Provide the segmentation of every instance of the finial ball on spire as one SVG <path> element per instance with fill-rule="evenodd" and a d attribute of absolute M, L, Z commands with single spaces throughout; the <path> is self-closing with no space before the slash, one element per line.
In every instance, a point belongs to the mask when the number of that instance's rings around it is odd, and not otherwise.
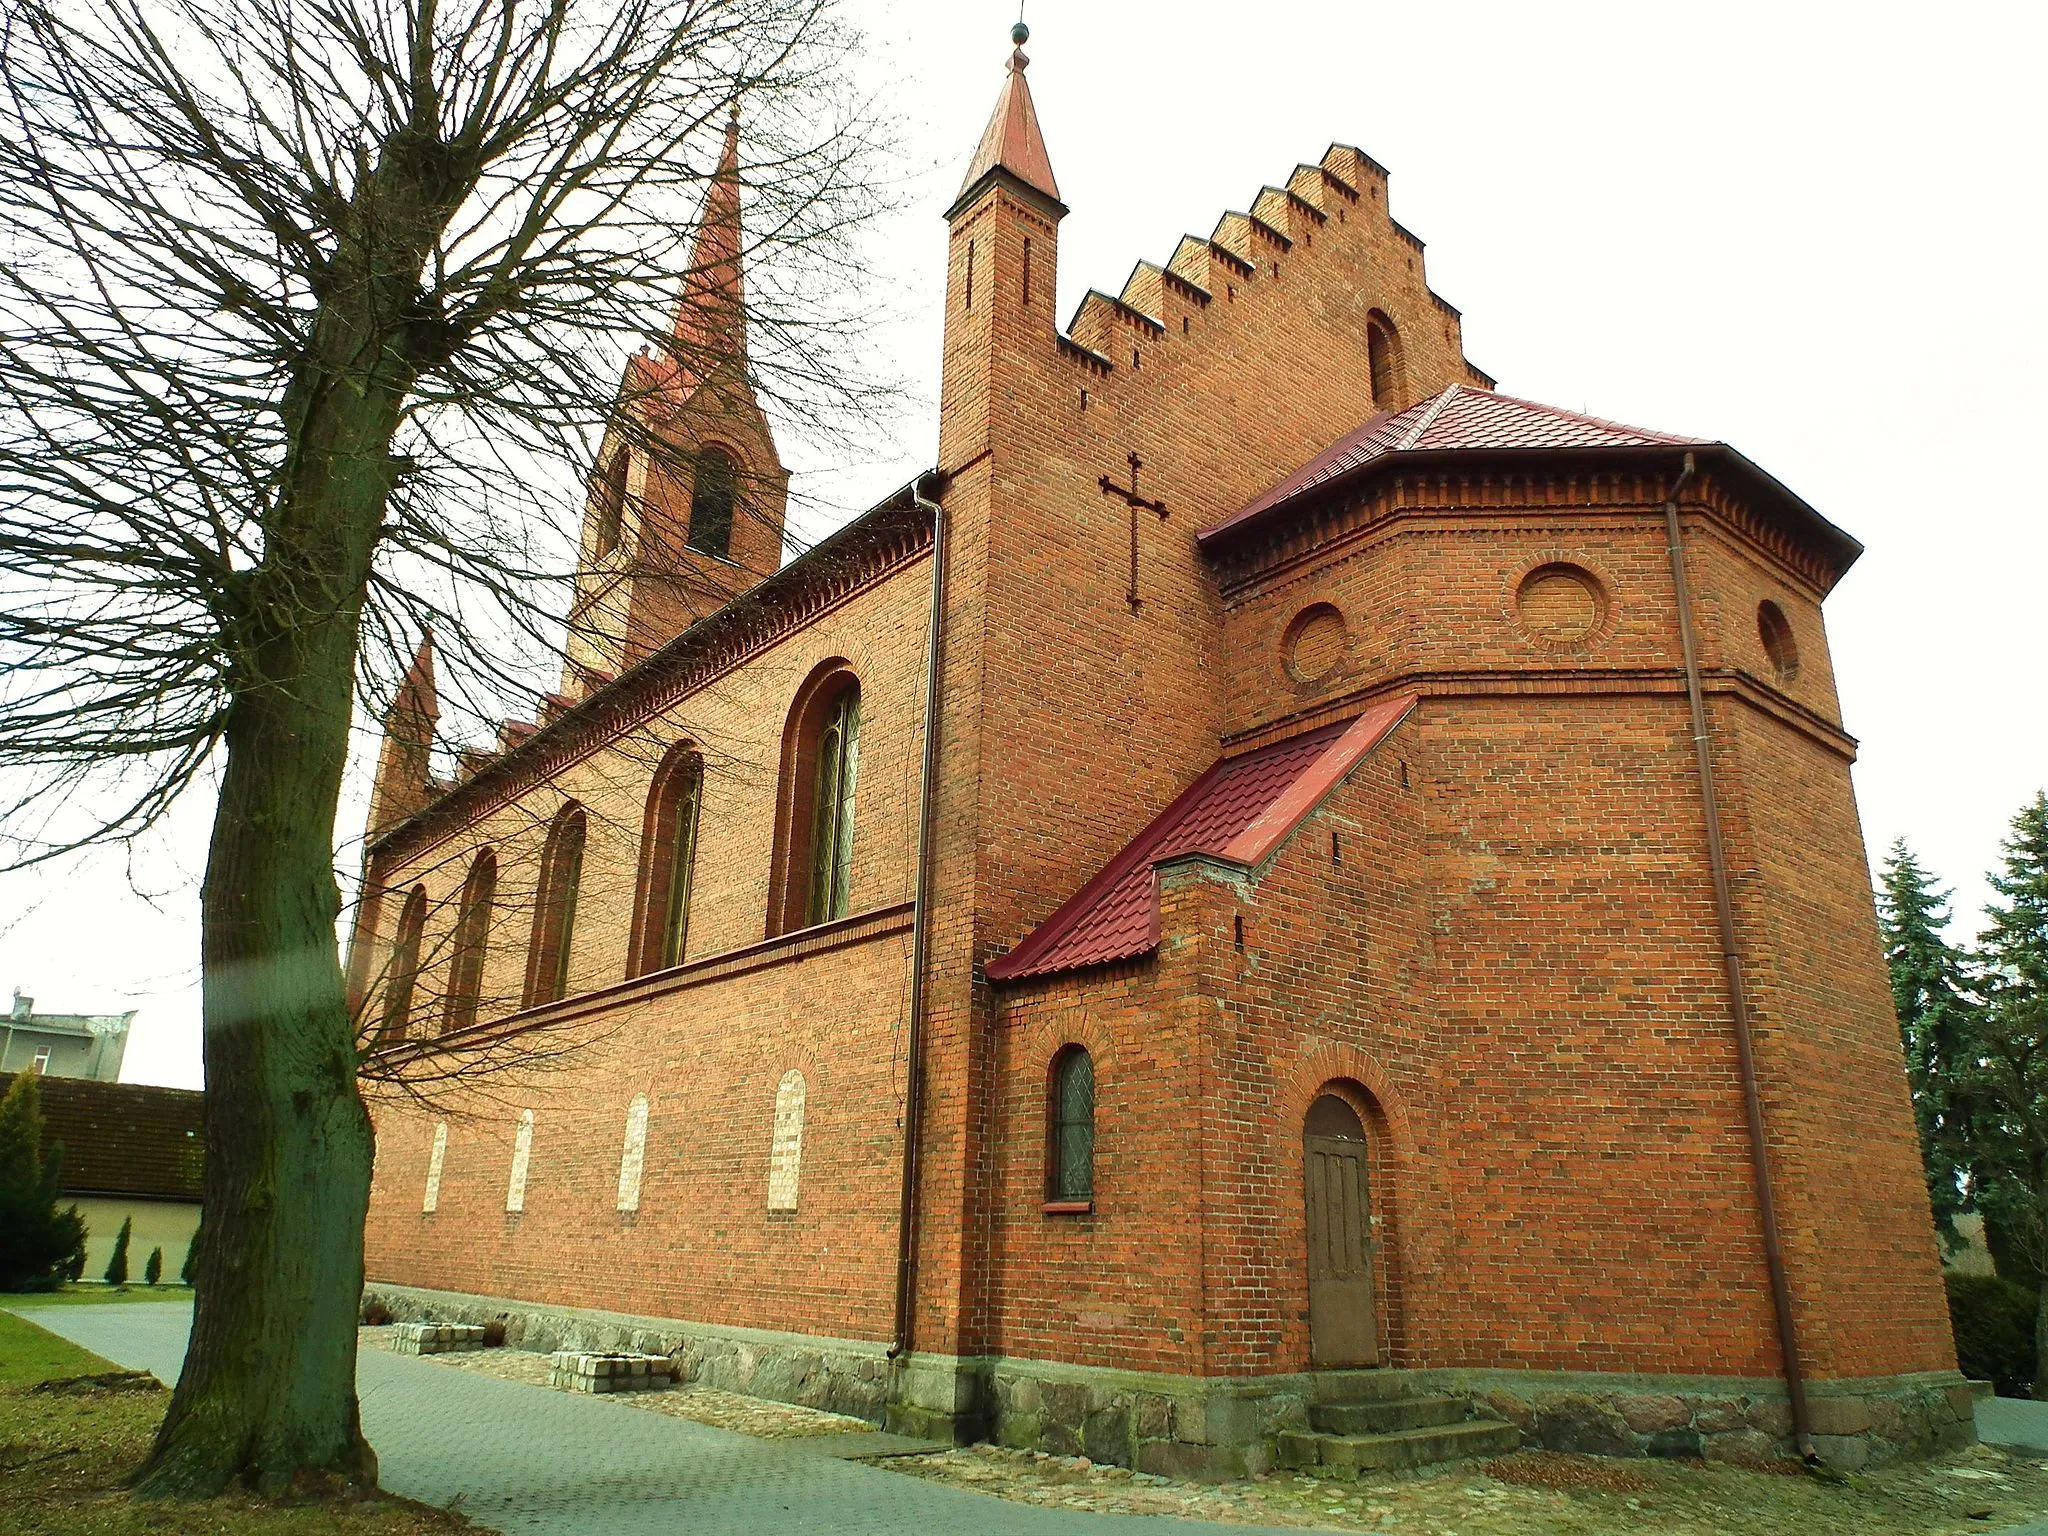
<path fill-rule="evenodd" d="M 1010 34 L 1014 45 L 1020 47 L 1029 40 L 1030 32 L 1028 27 L 1021 19 L 1011 27 Z"/>

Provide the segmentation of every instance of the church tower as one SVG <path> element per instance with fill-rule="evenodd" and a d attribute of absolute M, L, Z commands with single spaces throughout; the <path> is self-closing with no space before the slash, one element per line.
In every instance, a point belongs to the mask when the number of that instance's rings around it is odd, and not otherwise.
<path fill-rule="evenodd" d="M 650 654 L 781 566 L 788 477 L 751 379 L 744 291 L 738 108 L 734 109 L 704 205 L 668 333 L 629 359 L 588 489 L 560 696 L 572 701 Z"/>

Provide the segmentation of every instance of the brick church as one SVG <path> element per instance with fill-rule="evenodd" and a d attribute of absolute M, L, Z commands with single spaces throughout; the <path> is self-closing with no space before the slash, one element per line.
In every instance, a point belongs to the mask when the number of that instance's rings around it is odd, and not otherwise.
<path fill-rule="evenodd" d="M 1873 904 L 1821 606 L 1861 546 L 1735 448 L 1514 399 L 1463 357 L 1459 312 L 1426 285 L 1422 242 L 1391 216 L 1385 168 L 1339 144 L 1057 321 L 1061 196 L 1028 86 L 1021 26 L 992 116 L 949 212 L 938 464 L 796 558 L 783 561 L 784 469 L 747 375 L 737 124 L 703 212 L 674 348 L 634 358 L 621 399 L 691 467 L 680 474 L 612 434 L 592 478 L 560 688 L 437 780 L 433 656 L 423 648 L 386 723 L 351 974 L 379 1051 L 496 1064 L 419 1102 L 379 1088 L 367 1282 L 396 1315 L 506 1321 L 515 1342 L 670 1351 L 696 1379 L 934 1432 L 1212 1476 L 1283 1463 L 1359 1470 L 1536 1444 L 1609 1453 L 1863 1461 L 1969 1438 Z"/>

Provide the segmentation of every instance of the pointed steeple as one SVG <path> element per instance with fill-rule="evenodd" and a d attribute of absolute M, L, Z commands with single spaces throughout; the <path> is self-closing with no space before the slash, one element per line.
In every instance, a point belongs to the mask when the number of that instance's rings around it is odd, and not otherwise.
<path fill-rule="evenodd" d="M 431 755 L 440 711 L 433 662 L 433 634 L 428 629 L 403 677 L 390 708 L 384 716 L 384 736 L 372 790 L 368 828 L 372 836 L 423 809 L 435 794 L 430 778 Z"/>
<path fill-rule="evenodd" d="M 741 266 L 742 236 L 738 165 L 739 109 L 735 103 L 726 128 L 722 153 L 707 193 L 673 323 L 673 332 L 680 346 L 682 367 L 701 377 L 723 361 L 745 355 L 746 335 Z"/>
<path fill-rule="evenodd" d="M 968 169 L 959 194 L 946 217 L 951 218 L 966 206 L 989 178 L 1001 174 L 1049 201 L 1059 214 L 1065 214 L 1025 74 L 1029 61 L 1021 46 L 1029 37 L 1029 28 L 1020 20 L 1011 30 L 1015 47 L 1008 63 L 1008 73 L 993 112 Z"/>

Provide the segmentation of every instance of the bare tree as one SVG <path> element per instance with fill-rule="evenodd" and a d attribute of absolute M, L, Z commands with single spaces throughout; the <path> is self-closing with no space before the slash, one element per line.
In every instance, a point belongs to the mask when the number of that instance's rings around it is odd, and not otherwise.
<path fill-rule="evenodd" d="M 360 1431 L 353 1372 L 371 1143 L 336 938 L 335 820 L 359 680 L 387 688 L 425 621 L 488 680 L 514 638 L 558 622 L 565 550 L 600 434 L 636 431 L 667 452 L 647 413 L 615 410 L 622 361 L 634 350 L 704 376 L 732 362 L 719 326 L 689 332 L 662 324 L 687 262 L 690 217 L 711 181 L 730 112 L 747 114 L 749 379 L 785 422 L 830 429 L 868 404 L 844 358 L 862 318 L 847 296 L 854 225 L 875 207 L 872 116 L 843 83 L 849 39 L 827 0 L 109 0 L 91 6 L 0 0 L 0 688 L 0 764 L 14 787 L 0 820 L 15 865 L 146 830 L 186 788 L 218 785 L 202 902 L 207 1115 L 206 1211 L 194 1327 L 183 1373 L 139 1488 L 146 1494 L 205 1495 L 237 1480 L 268 1492 L 318 1477 L 373 1482 L 376 1462 Z"/>

